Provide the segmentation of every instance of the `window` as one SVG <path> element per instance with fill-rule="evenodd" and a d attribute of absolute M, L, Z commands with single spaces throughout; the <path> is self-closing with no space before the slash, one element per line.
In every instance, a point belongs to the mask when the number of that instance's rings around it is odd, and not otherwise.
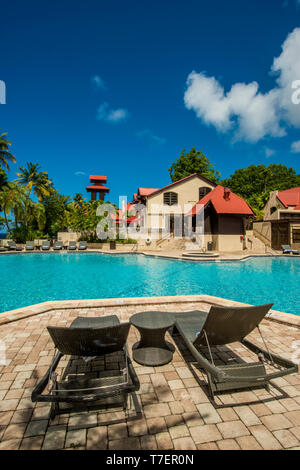
<path fill-rule="evenodd" d="M 274 214 L 272 213 L 276 212 L 277 208 L 273 206 L 272 208 L 271 206 L 270 213 L 270 214 Z"/>
<path fill-rule="evenodd" d="M 293 243 L 300 243 L 300 229 L 293 229 L 292 234 L 292 239 Z"/>
<path fill-rule="evenodd" d="M 207 194 L 211 191 L 211 188 L 207 187 L 203 187 L 199 188 L 199 200 L 201 199 Z"/>
<path fill-rule="evenodd" d="M 167 205 L 173 205 L 177 204 L 178 200 L 178 194 L 174 192 L 167 192 L 165 193 L 164 194 L 164 204 Z"/>

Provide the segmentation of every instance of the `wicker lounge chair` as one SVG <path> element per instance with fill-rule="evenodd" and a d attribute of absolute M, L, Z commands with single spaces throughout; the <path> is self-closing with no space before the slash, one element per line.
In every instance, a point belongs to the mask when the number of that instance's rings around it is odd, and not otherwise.
<path fill-rule="evenodd" d="M 76 250 L 77 246 L 76 242 L 74 241 L 70 241 L 69 244 L 68 249 L 69 251 L 73 251 Z"/>
<path fill-rule="evenodd" d="M 32 402 L 52 402 L 52 407 L 50 413 L 52 420 L 59 412 L 59 403 L 86 404 L 106 405 L 110 403 L 112 399 L 121 398 L 124 410 L 127 406 L 128 394 L 139 389 L 139 381 L 127 352 L 126 343 L 130 327 L 129 323 L 120 324 L 116 315 L 100 318 L 92 318 L 78 317 L 69 328 L 61 327 L 48 327 L 48 331 L 55 345 L 55 354 L 50 368 L 32 392 Z M 89 367 L 84 374 L 83 367 L 79 367 L 79 373 L 64 374 L 59 378 L 55 371 L 63 355 L 77 356 L 76 361 L 80 360 L 80 356 L 86 359 L 91 356 L 97 362 L 98 358 L 114 352 L 123 359 L 116 362 L 109 359 L 103 363 L 110 366 L 110 370 L 103 370 L 103 366 L 96 373 L 96 366 Z"/>
<path fill-rule="evenodd" d="M 268 388 L 270 380 L 296 372 L 299 367 L 290 361 L 270 353 L 260 330 L 259 324 L 271 308 L 273 304 L 248 307 L 225 307 L 211 306 L 209 313 L 197 311 L 175 314 L 174 332 L 178 331 L 184 340 L 189 350 L 199 365 L 207 374 L 210 391 L 213 398 L 215 392 L 220 392 L 235 389 L 262 386 Z M 239 342 L 258 356 L 258 362 L 249 363 L 243 362 L 215 366 L 211 347 L 230 344 L 234 342 Z M 245 339 L 257 327 L 266 349 L 265 350 Z M 208 360 L 200 347 L 207 347 Z M 266 364 L 272 369 L 271 373 L 266 371 Z"/>
<path fill-rule="evenodd" d="M 60 241 L 56 241 L 54 244 L 53 249 L 56 251 L 62 250 L 63 246 L 63 243 Z"/>
<path fill-rule="evenodd" d="M 34 250 L 34 242 L 32 241 L 27 241 L 26 244 L 26 251 L 30 251 Z"/>
<path fill-rule="evenodd" d="M 43 241 L 41 247 L 43 251 L 46 251 L 50 250 L 50 241 L 46 240 L 47 241 Z"/>
<path fill-rule="evenodd" d="M 86 250 L 87 248 L 87 242 L 85 241 L 80 241 L 79 243 L 78 250 Z"/>
<path fill-rule="evenodd" d="M 298 250 L 294 249 L 291 248 L 290 245 L 281 245 L 283 253 L 284 254 L 289 254 L 291 253 L 295 255 L 299 255 L 300 253 Z"/>

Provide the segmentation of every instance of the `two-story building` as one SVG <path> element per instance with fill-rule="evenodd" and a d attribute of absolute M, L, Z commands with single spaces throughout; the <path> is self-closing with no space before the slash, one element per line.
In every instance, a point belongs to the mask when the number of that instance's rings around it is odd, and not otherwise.
<path fill-rule="evenodd" d="M 254 217 L 253 211 L 244 200 L 225 188 L 196 173 L 161 188 L 149 188 L 139 187 L 133 198 L 132 204 L 144 204 L 145 210 L 141 222 L 144 229 L 143 235 L 147 234 L 156 239 L 163 238 L 169 234 L 174 237 L 182 238 L 187 233 L 185 228 L 190 227 L 197 234 L 197 224 L 203 224 L 202 233 L 203 247 L 207 248 L 209 241 L 214 250 L 225 251 L 239 251 L 244 248 L 244 238 L 247 218 Z M 202 219 L 196 217 L 201 209 Z"/>

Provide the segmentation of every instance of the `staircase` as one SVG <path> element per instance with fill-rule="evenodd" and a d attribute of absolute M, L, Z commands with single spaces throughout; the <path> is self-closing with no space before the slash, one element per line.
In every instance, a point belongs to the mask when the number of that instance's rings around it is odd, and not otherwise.
<path fill-rule="evenodd" d="M 271 247 L 269 242 L 267 239 L 263 240 L 263 237 L 259 237 L 252 235 L 248 235 L 247 238 L 247 248 L 245 251 L 248 253 L 253 253 L 264 254 L 269 253 L 273 254 L 276 253 Z"/>

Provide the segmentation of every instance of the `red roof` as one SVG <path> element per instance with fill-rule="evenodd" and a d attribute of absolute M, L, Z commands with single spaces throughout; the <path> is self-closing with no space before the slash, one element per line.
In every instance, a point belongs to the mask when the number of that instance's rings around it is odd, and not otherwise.
<path fill-rule="evenodd" d="M 295 206 L 294 208 L 295 210 L 299 210 L 300 202 L 300 187 L 296 187 L 294 188 L 293 188 L 278 192 L 277 197 L 282 203 L 286 208 L 290 206 Z"/>
<path fill-rule="evenodd" d="M 215 211 L 219 214 L 229 214 L 250 215 L 254 215 L 252 210 L 245 200 L 238 196 L 232 192 L 229 193 L 229 198 L 226 200 L 224 196 L 225 188 L 219 185 L 218 185 L 198 202 L 186 215 L 196 215 L 201 209 L 200 205 L 206 206 L 210 201 L 214 207 Z"/>
<path fill-rule="evenodd" d="M 95 185 L 91 185 L 87 187 L 86 188 L 87 191 L 91 191 L 93 190 L 100 191 L 109 192 L 109 188 L 106 187 L 106 186 L 94 184 Z"/>
<path fill-rule="evenodd" d="M 107 183 L 105 182 L 107 182 L 107 178 L 106 176 L 96 175 L 90 175 L 90 177 L 89 178 L 91 182 Z"/>
<path fill-rule="evenodd" d="M 148 196 L 154 192 L 158 191 L 158 189 L 156 188 L 140 188 L 142 187 L 138 188 L 138 194 L 141 196 Z"/>

